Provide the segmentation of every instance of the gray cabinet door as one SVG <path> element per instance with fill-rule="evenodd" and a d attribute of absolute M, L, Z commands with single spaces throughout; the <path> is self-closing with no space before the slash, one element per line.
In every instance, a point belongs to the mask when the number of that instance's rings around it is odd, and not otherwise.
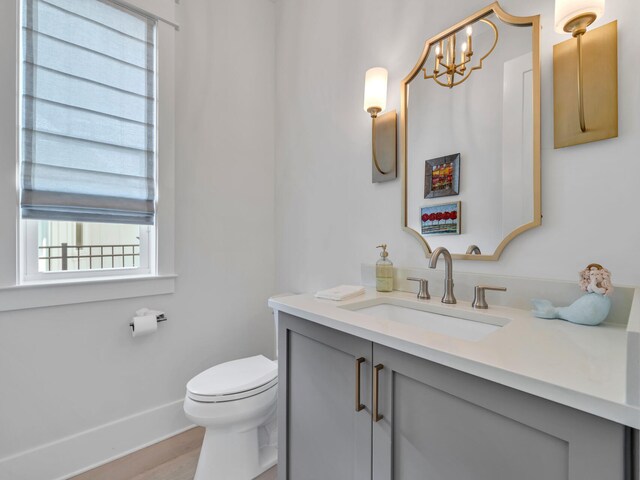
<path fill-rule="evenodd" d="M 279 377 L 278 419 L 279 451 L 278 480 L 371 480 L 371 421 L 370 408 L 372 343 L 283 313 L 278 312 Z M 357 381 L 356 365 L 359 358 L 365 359 L 359 364 L 360 380 L 359 390 L 362 403 L 365 407 L 356 412 Z"/>
<path fill-rule="evenodd" d="M 379 413 L 384 417 L 373 425 L 373 480 L 623 480 L 625 476 L 625 427 L 588 414 L 378 345 L 374 345 L 373 364 L 383 364 L 383 369 L 379 373 Z"/>

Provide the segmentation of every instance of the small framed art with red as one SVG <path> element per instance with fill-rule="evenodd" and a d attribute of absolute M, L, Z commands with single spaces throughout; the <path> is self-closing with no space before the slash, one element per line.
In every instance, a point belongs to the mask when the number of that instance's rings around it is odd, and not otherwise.
<path fill-rule="evenodd" d="M 448 234 L 453 235 L 461 233 L 461 202 L 454 202 L 444 204 L 425 206 L 421 208 L 421 231 L 422 235 L 441 235 Z"/>

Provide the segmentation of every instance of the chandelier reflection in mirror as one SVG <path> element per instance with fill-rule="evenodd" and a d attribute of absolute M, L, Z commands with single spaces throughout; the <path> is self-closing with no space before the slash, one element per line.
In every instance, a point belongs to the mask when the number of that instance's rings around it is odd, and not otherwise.
<path fill-rule="evenodd" d="M 484 61 L 494 50 L 498 41 L 498 31 L 496 25 L 487 19 L 481 19 L 480 21 L 490 26 L 494 36 L 492 47 L 479 59 L 477 66 L 468 66 L 471 62 L 473 55 L 473 28 L 470 24 L 464 29 L 466 36 L 466 42 L 463 42 L 460 49 L 460 59 L 458 64 L 456 58 L 456 41 L 458 33 L 463 30 L 455 32 L 447 37 L 441 39 L 435 49 L 435 61 L 434 68 L 431 75 L 427 75 L 427 67 L 423 68 L 424 75 L 424 79 L 433 79 L 438 85 L 450 88 L 459 85 L 468 79 L 473 71 L 481 69 Z"/>

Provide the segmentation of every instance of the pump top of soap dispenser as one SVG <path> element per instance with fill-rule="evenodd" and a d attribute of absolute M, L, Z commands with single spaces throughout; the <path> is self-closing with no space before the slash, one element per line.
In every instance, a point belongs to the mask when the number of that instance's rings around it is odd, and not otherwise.
<path fill-rule="evenodd" d="M 385 260 L 388 256 L 389 255 L 387 251 L 386 252 L 387 246 L 386 244 L 382 244 L 380 245 L 379 245 L 375 248 L 381 248 L 382 250 L 381 254 L 380 252 L 380 258 L 381 256 Z"/>

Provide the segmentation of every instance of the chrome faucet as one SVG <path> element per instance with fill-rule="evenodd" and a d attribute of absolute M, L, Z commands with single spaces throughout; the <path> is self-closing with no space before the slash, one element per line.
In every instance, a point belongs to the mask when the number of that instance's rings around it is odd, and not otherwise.
<path fill-rule="evenodd" d="M 432 252 L 429 264 L 429 268 L 435 269 L 437 264 L 438 259 L 441 254 L 444 256 L 445 262 L 445 290 L 441 302 L 447 304 L 456 304 L 457 302 L 453 290 L 454 284 L 452 274 L 452 258 L 450 252 L 444 247 L 438 247 Z"/>

